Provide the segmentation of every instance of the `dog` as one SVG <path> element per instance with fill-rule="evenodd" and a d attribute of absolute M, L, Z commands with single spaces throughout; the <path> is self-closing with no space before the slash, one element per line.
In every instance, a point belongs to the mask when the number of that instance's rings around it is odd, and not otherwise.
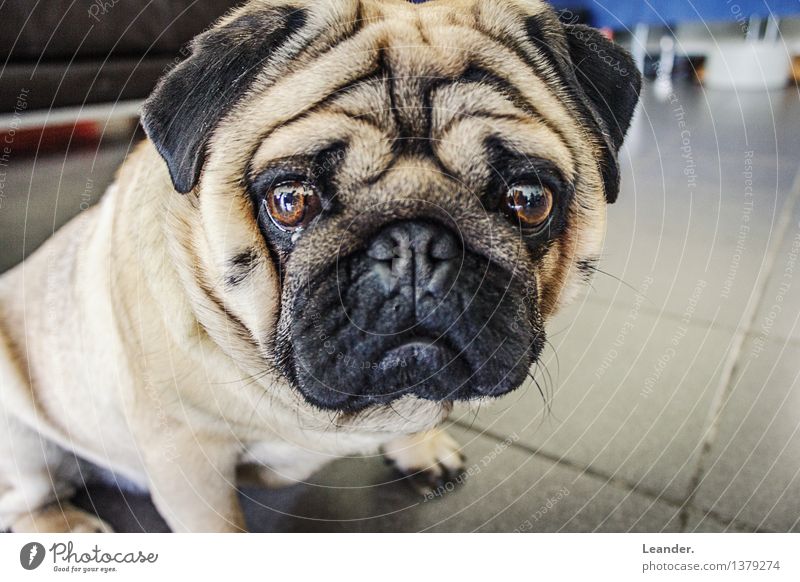
<path fill-rule="evenodd" d="M 148 136 L 129 156 L 100 202 L 62 228 L 30 258 L 0 278 L 0 527 L 19 532 L 108 531 L 108 524 L 69 503 L 70 497 L 97 469 L 147 490 L 172 531 L 240 531 L 246 529 L 235 486 L 245 472 L 270 487 L 301 481 L 338 456 L 382 451 L 401 473 L 422 475 L 432 483 L 450 478 L 464 466 L 458 446 L 440 427 L 456 403 L 493 400 L 521 386 L 545 344 L 545 324 L 592 273 L 602 244 L 607 206 L 619 193 L 619 150 L 638 101 L 641 80 L 628 54 L 593 28 L 560 21 L 554 10 L 540 0 L 434 0 L 420 4 L 402 0 L 250 0 L 195 39 L 190 56 L 166 74 L 143 107 L 142 124 Z"/>

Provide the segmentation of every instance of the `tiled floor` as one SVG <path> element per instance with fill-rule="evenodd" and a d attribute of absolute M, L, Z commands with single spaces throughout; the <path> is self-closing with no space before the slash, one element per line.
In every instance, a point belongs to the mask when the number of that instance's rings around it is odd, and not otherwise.
<path fill-rule="evenodd" d="M 461 486 L 427 501 L 417 497 L 377 458 L 338 460 L 307 483 L 279 491 L 244 490 L 242 498 L 252 530 L 275 531 L 800 531 L 800 143 L 800 102 L 796 88 L 770 94 L 709 92 L 683 85 L 670 100 L 658 100 L 649 89 L 622 156 L 624 168 L 623 191 L 611 210 L 602 270 L 589 289 L 549 326 L 551 346 L 543 361 L 550 375 L 536 373 L 550 395 L 551 412 L 547 412 L 538 390 L 530 385 L 478 413 L 457 408 L 452 429 L 464 446 L 472 476 Z M 100 192 L 126 151 L 126 144 L 93 151 L 14 162 L 9 169 L 0 216 L 0 270 L 14 263 L 43 240 L 53 228 Z M 146 498 L 97 487 L 79 501 L 91 505 L 120 530 L 162 532 L 166 527 Z"/>

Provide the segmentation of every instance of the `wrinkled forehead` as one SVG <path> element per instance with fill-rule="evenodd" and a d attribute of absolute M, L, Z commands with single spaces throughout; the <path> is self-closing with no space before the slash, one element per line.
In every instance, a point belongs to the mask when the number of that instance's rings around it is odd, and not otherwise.
<path fill-rule="evenodd" d="M 564 40 L 551 9 L 539 2 L 503 3 L 431 0 L 422 5 L 396 0 L 360 2 L 352 14 L 327 13 L 324 3 L 309 16 L 305 34 L 310 34 L 327 19 L 334 19 L 340 31 L 332 38 L 330 30 L 272 77 L 262 92 L 256 89 L 220 129 L 260 126 L 249 167 L 258 170 L 277 160 L 299 156 L 311 156 L 339 144 L 348 147 L 363 168 L 352 168 L 351 178 L 368 182 L 384 170 L 389 160 L 403 155 L 434 154 L 447 172 L 465 181 L 479 180 L 486 169 L 466 168 L 470 161 L 482 157 L 484 144 L 492 138 L 525 156 L 546 157 L 572 177 L 576 164 L 571 152 L 587 142 L 587 136 L 569 112 L 569 96 L 564 93 L 556 67 L 547 56 Z"/>

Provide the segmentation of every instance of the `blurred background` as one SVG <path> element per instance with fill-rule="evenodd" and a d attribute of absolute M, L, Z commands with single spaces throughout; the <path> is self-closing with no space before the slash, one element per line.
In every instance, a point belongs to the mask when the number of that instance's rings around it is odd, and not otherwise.
<path fill-rule="evenodd" d="M 532 382 L 492 407 L 456 410 L 451 431 L 465 445 L 469 476 L 466 484 L 421 500 L 377 458 L 339 460 L 306 483 L 278 491 L 242 490 L 242 498 L 252 530 L 274 531 L 800 531 L 800 163 L 800 0 L 635 0 L 560 0 L 553 2 L 563 21 L 589 23 L 630 49 L 647 79 L 643 99 L 621 155 L 624 174 L 619 201 L 611 207 L 601 271 L 580 297 L 549 326 L 550 347 Z M 237 2 L 222 0 L 51 0 L 5 1 L 0 8 L 0 273 L 19 263 L 67 220 L 96 203 L 131 147 L 143 138 L 137 119 L 139 107 L 160 76 L 186 56 L 186 43 Z M 79 500 L 122 531 L 163 531 L 167 528 L 145 496 L 101 485 L 80 493 Z"/>

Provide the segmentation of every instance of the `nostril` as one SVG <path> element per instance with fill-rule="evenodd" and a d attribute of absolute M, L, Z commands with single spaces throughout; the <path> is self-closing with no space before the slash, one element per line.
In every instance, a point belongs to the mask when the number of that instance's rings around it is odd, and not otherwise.
<path fill-rule="evenodd" d="M 439 260 L 451 260 L 457 258 L 461 252 L 460 246 L 453 235 L 448 232 L 443 232 L 442 234 L 434 239 L 429 251 L 431 258 Z"/>
<path fill-rule="evenodd" d="M 463 248 L 455 234 L 444 226 L 423 222 L 402 222 L 387 225 L 372 239 L 366 250 L 366 255 L 373 263 L 372 268 L 382 275 L 381 279 L 388 281 L 384 274 L 385 268 L 389 268 L 394 278 L 404 280 L 416 272 L 417 282 L 424 288 L 439 264 L 457 260 L 462 254 Z"/>
<path fill-rule="evenodd" d="M 394 241 L 387 237 L 380 237 L 372 242 L 367 250 L 367 255 L 372 259 L 378 261 L 390 261 L 395 258 L 395 245 Z"/>
<path fill-rule="evenodd" d="M 457 274 L 457 266 L 453 260 L 447 260 L 439 264 L 434 270 L 427 284 L 426 289 L 429 293 L 436 295 L 440 295 L 447 292 L 454 282 Z"/>

